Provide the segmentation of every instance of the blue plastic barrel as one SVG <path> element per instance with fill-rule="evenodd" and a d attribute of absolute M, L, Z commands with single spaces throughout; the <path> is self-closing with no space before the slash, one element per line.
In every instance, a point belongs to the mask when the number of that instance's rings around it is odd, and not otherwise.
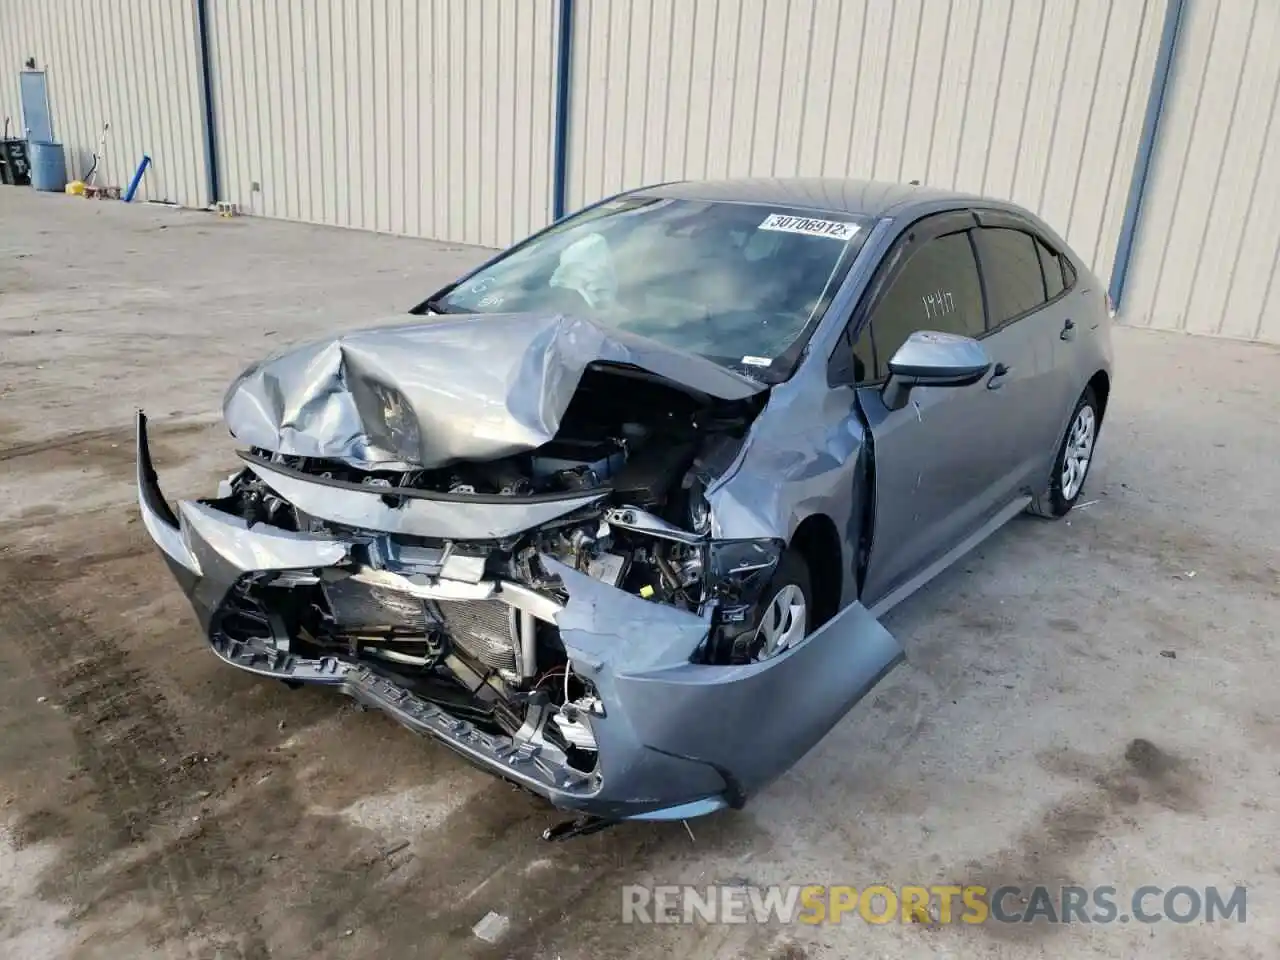
<path fill-rule="evenodd" d="M 62 192 L 66 185 L 66 169 L 64 149 L 61 143 L 34 141 L 29 144 L 30 178 L 31 184 L 36 190 L 56 192 Z"/>

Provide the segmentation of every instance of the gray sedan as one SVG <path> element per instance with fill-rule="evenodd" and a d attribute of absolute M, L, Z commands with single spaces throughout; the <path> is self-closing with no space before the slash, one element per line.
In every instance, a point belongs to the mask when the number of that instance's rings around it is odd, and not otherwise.
<path fill-rule="evenodd" d="M 232 666 L 289 683 L 329 684 L 577 816 L 547 832 L 568 837 L 625 819 L 680 819 L 740 805 L 807 752 L 904 654 L 877 618 L 1022 511 L 1061 518 L 1081 496 L 1111 389 L 1110 311 L 1100 282 L 1047 224 L 1008 203 L 911 186 L 832 180 L 673 183 L 618 195 L 575 214 L 499 255 L 391 323 L 288 349 L 249 368 L 229 387 L 222 410 L 242 462 L 212 499 L 166 503 L 150 459 L 144 415 L 138 417 L 138 485 L 142 517 L 195 610 L 213 652 Z"/>

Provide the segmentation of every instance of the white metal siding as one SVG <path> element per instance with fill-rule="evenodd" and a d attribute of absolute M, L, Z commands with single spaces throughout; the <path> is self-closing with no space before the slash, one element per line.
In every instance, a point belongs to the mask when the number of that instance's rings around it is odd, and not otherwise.
<path fill-rule="evenodd" d="M 1280 6 L 1273 0 L 1188 0 L 1131 266 L 1121 314 L 1126 323 L 1280 342 L 1280 286 L 1275 283 L 1280 247 L 1280 126 L 1274 123 L 1280 95 Z"/>
<path fill-rule="evenodd" d="M 579 0 L 575 33 L 569 206 L 577 207 L 624 188 L 662 180 L 703 177 L 824 175 L 922 182 L 1013 199 L 1044 215 L 1104 277 L 1110 272 L 1162 23 L 1165 0 L 788 0 Z"/>
<path fill-rule="evenodd" d="M 620 189 L 672 178 L 819 175 L 911 180 L 1011 198 L 1043 214 L 1105 278 L 1110 272 L 1166 4 L 1161 0 L 577 0 L 571 104 L 568 197 L 571 210 Z M 214 0 L 209 5 L 222 194 L 250 213 L 490 245 L 507 245 L 550 219 L 558 0 Z M 1273 123 L 1280 100 L 1280 4 L 1273 0 L 1188 0 L 1122 307 L 1122 319 L 1133 324 L 1280 342 L 1280 124 Z M 207 200 L 195 6 L 186 0 L 0 0 L 0 114 L 21 125 L 17 70 L 31 56 L 47 73 L 55 135 L 66 146 L 70 176 L 86 172 L 105 121 L 111 124 L 100 182 L 125 186 L 144 152 L 154 158 L 140 196 L 199 206 Z"/>
<path fill-rule="evenodd" d="M 114 0 L 110 3 L 84 3 L 77 0 L 0 0 L 0 118 L 12 117 L 11 135 L 22 136 L 18 70 L 30 57 L 47 73 L 54 137 L 65 145 L 69 177 L 83 176 L 89 169 L 105 121 L 110 123 L 104 161 L 95 182 L 126 187 L 144 153 L 153 158 L 138 199 L 167 200 L 187 206 L 205 203 L 206 179 L 193 4 L 171 0 Z"/>
<path fill-rule="evenodd" d="M 554 94 L 555 6 L 552 0 L 219 0 L 210 4 L 222 195 L 248 213 L 495 246 L 521 238 L 550 220 L 552 127 Z"/>

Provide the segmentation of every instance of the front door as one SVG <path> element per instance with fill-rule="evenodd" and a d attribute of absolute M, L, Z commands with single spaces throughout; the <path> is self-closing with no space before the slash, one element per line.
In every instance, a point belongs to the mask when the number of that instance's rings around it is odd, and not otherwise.
<path fill-rule="evenodd" d="M 874 370 L 857 393 L 873 442 L 875 489 L 875 526 L 861 600 L 869 608 L 912 578 L 981 526 L 995 510 L 993 492 L 1007 475 L 1010 452 L 1005 437 L 991 427 L 1003 417 L 1002 373 L 996 368 L 976 384 L 962 387 L 915 387 L 902 409 L 888 410 L 882 396 L 888 360 L 912 332 L 926 329 L 980 338 L 985 332 L 984 303 L 969 226 L 972 218 L 958 230 L 941 234 L 927 220 L 915 227 L 888 259 L 901 261 L 859 334 L 857 350 L 862 356 L 862 366 Z M 942 225 L 957 225 L 956 215 L 948 215 Z"/>

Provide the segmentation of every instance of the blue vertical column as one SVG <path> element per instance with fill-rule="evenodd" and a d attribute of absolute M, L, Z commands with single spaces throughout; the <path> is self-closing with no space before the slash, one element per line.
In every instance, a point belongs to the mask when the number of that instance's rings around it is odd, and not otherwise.
<path fill-rule="evenodd" d="M 197 34 L 199 79 L 203 98 L 205 153 L 208 200 L 210 207 L 220 200 L 220 185 L 217 158 L 217 133 L 214 100 L 207 0 L 195 0 Z"/>
<path fill-rule="evenodd" d="M 568 154 L 568 132 L 571 96 L 572 44 L 574 24 L 574 0 L 559 0 L 557 73 L 556 78 L 553 153 L 552 213 L 554 222 L 562 219 L 566 213 Z"/>
<path fill-rule="evenodd" d="M 1185 0 L 1167 0 L 1163 28 L 1127 200 L 1110 281 L 1109 295 L 1113 309 L 1119 310 L 1148 179 L 1166 93 L 1174 62 L 1174 56 L 1185 4 Z"/>

